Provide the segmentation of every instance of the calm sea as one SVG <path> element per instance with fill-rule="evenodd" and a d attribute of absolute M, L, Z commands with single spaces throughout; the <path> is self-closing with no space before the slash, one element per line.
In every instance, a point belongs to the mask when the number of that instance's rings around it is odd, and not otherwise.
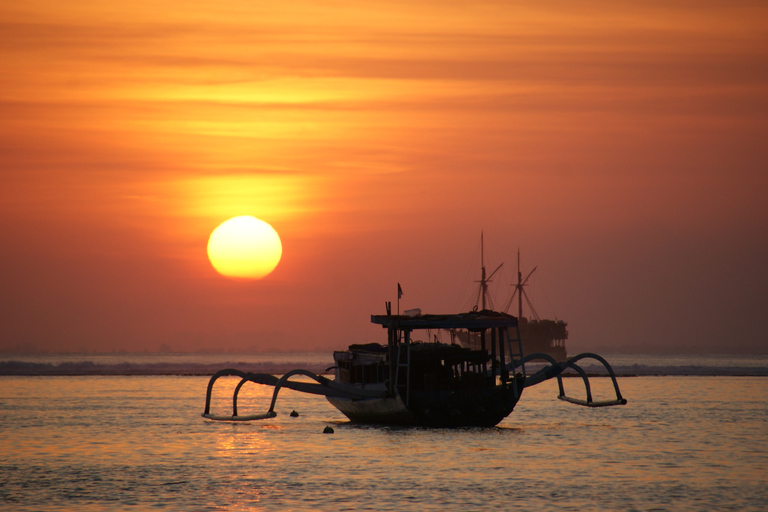
<path fill-rule="evenodd" d="M 281 390 L 274 419 L 232 424 L 202 419 L 207 376 L 152 375 L 146 376 L 106 375 L 26 376 L 0 375 L 0 508 L 4 510 L 268 510 L 329 511 L 358 510 L 701 510 L 766 510 L 768 502 L 768 376 L 647 375 L 619 379 L 626 406 L 590 409 L 558 401 L 555 381 L 527 389 L 514 412 L 495 429 L 441 429 L 353 426 L 322 397 Z M 266 412 L 273 389 L 249 383 L 240 394 L 239 413 Z M 237 379 L 220 379 L 212 410 L 231 413 L 231 393 Z M 609 397 L 609 379 L 592 379 L 595 397 Z M 565 379 L 568 393 L 581 398 L 578 379 Z M 653 363 L 656 374 L 663 373 L 665 357 Z M 334 434 L 323 434 L 326 425 L 334 428 Z"/>

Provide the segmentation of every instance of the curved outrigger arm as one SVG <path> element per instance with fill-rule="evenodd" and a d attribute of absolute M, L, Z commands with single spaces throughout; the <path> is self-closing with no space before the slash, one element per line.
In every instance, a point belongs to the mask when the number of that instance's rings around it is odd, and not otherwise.
<path fill-rule="evenodd" d="M 521 359 L 507 365 L 511 371 L 529 361 L 538 360 L 544 360 L 551 363 L 525 379 L 524 387 L 529 387 L 550 379 L 556 377 L 558 381 L 559 391 L 558 398 L 575 404 L 591 407 L 600 407 L 626 404 L 627 400 L 622 397 L 614 371 L 605 359 L 595 353 L 582 353 L 570 358 L 565 361 L 559 362 L 549 355 L 542 353 L 534 353 L 526 356 Z M 586 358 L 592 358 L 604 365 L 612 381 L 616 394 L 616 398 L 611 400 L 593 400 L 588 375 L 576 362 Z M 581 376 L 585 386 L 586 394 L 586 400 L 579 399 L 566 396 L 561 375 L 566 368 L 572 368 Z"/>
<path fill-rule="evenodd" d="M 279 378 L 270 374 L 245 372 L 234 369 L 224 369 L 213 375 L 209 381 L 206 396 L 205 410 L 202 416 L 208 419 L 226 421 L 246 421 L 271 418 L 276 416 L 274 409 L 279 391 L 283 387 L 306 393 L 355 399 L 384 397 L 386 392 L 382 390 L 365 390 L 341 384 L 303 369 L 292 370 Z M 264 414 L 238 415 L 237 408 L 237 402 L 239 391 L 246 382 L 275 386 L 269 410 Z M 233 394 L 233 412 L 232 416 L 210 414 L 210 404 L 213 387 L 216 380 L 223 376 L 240 376 L 241 380 L 236 387 Z M 295 375 L 303 375 L 314 379 L 317 383 L 289 381 L 290 377 Z"/>

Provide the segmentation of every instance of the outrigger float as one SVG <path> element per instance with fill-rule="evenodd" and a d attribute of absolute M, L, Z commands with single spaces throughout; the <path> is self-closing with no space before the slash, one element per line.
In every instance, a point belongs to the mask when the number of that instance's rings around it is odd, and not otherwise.
<path fill-rule="evenodd" d="M 583 406 L 596 407 L 622 405 L 628 403 L 622 396 L 614 373 L 607 361 L 597 354 L 586 352 L 559 362 L 545 352 L 523 355 L 517 318 L 506 313 L 483 309 L 459 314 L 432 315 L 413 310 L 403 315 L 391 313 L 391 304 L 387 302 L 387 315 L 371 315 L 371 321 L 387 329 L 387 344 L 351 345 L 348 350 L 334 352 L 334 380 L 303 369 L 293 370 L 281 376 L 224 369 L 213 375 L 208 384 L 203 417 L 213 420 L 248 421 L 276 417 L 275 407 L 279 391 L 283 387 L 302 392 L 321 395 L 353 422 L 392 425 L 415 425 L 433 427 L 495 426 L 511 413 L 525 389 L 555 377 L 559 385 L 559 399 Z M 275 387 L 267 413 L 238 415 L 238 393 L 249 382 Z M 615 400 L 593 400 L 588 375 L 578 363 L 584 359 L 594 359 L 606 368 L 615 390 Z M 215 415 L 210 410 L 212 392 L 217 379 L 226 376 L 235 376 L 241 379 L 234 390 L 231 415 Z M 565 396 L 562 372 L 572 368 L 582 378 L 586 392 L 585 400 Z M 468 332 L 481 339 L 479 348 L 467 348 L 455 342 Z M 526 374 L 526 363 L 545 361 L 545 365 L 530 375 Z M 413 341 L 413 332 L 426 331 L 428 342 Z M 451 343 L 439 342 L 438 333 L 450 335 Z M 309 377 L 313 382 L 290 380 L 295 376 Z"/>

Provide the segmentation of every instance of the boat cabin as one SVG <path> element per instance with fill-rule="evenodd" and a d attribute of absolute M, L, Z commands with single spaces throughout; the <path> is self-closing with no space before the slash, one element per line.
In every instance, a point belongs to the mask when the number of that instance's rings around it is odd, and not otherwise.
<path fill-rule="evenodd" d="M 386 388 L 393 397 L 396 390 L 407 404 L 414 393 L 468 390 L 492 388 L 499 384 L 505 385 L 511 381 L 505 366 L 508 358 L 520 354 L 519 338 L 516 318 L 508 314 L 486 310 L 453 315 L 373 315 L 370 319 L 388 330 L 388 344 L 384 345 L 375 343 L 351 345 L 348 350 L 334 352 L 336 367 L 335 381 L 346 384 Z M 456 342 L 464 338 L 463 334 L 470 334 L 481 342 L 479 346 L 470 348 Z M 427 331 L 426 342 L 412 340 L 412 333 L 417 330 Z M 439 341 L 438 331 L 450 338 L 450 344 Z"/>

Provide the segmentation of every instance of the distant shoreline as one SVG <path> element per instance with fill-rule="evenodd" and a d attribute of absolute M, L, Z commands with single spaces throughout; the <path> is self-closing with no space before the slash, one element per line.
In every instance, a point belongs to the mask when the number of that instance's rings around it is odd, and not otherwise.
<path fill-rule="evenodd" d="M 0 361 L 0 376 L 18 375 L 16 376 L 76 376 L 99 375 L 103 376 L 156 375 L 211 375 L 224 368 L 234 368 L 255 373 L 282 374 L 299 367 L 306 369 L 319 374 L 325 372 L 329 365 L 274 363 L 239 363 L 185 364 L 163 363 L 141 364 L 129 363 L 107 364 L 97 364 L 86 361 L 73 363 L 66 362 L 58 364 L 46 363 L 37 363 L 14 361 Z"/>
<path fill-rule="evenodd" d="M 16 361 L 0 361 L 0 376 L 193 376 L 209 376 L 224 368 L 234 368 L 255 373 L 265 373 L 279 375 L 297 368 L 306 369 L 318 374 L 328 374 L 330 364 L 304 363 L 299 361 L 286 363 L 259 362 L 194 364 L 196 363 L 133 363 L 99 364 L 88 361 L 76 362 L 65 362 L 57 364 Z M 643 376 L 768 376 L 768 367 L 708 366 L 689 365 L 677 366 L 655 366 L 634 364 L 628 366 L 614 365 L 613 369 L 617 376 L 626 377 Z M 591 376 L 608 375 L 602 366 L 583 365 L 584 370 Z M 529 368 L 529 373 L 536 368 Z"/>

